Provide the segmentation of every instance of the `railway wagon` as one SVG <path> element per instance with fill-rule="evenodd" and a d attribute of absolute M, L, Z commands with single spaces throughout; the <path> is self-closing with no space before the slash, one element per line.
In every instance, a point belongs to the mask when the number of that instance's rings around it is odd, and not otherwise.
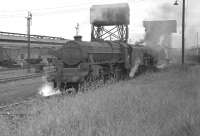
<path fill-rule="evenodd" d="M 10 68 L 15 67 L 20 67 L 19 63 L 18 65 L 16 60 L 17 59 L 18 49 L 19 48 L 17 48 L 1 47 L 0 45 L 0 66 L 2 67 L 6 67 Z"/>
<path fill-rule="evenodd" d="M 7 67 L 20 67 L 21 63 L 26 61 L 27 55 L 27 47 L 6 47 L 0 46 L 0 66 Z M 42 59 L 46 61 L 48 58 L 52 58 L 51 54 L 50 56 L 48 51 L 55 50 L 54 48 L 50 47 L 32 47 L 31 50 L 31 58 L 29 62 L 29 63 L 34 64 L 40 62 L 38 61 L 42 61 Z"/>
<path fill-rule="evenodd" d="M 79 85 L 85 81 L 94 80 L 100 78 L 106 79 L 110 76 L 114 76 L 120 78 L 123 74 L 121 73 L 128 73 L 131 67 L 130 65 L 131 57 L 130 58 L 131 52 L 131 46 L 122 42 L 100 41 L 91 42 L 79 41 L 69 41 L 61 48 L 54 53 L 55 59 L 54 63 L 56 70 L 55 72 L 48 75 L 47 80 L 53 83 L 55 88 L 59 88 L 61 90 L 65 90 L 72 87 L 76 89 Z"/>

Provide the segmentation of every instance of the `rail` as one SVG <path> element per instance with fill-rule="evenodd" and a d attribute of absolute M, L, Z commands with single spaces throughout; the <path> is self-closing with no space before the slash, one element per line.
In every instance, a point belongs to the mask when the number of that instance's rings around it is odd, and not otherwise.
<path fill-rule="evenodd" d="M 2 106 L 0 106 L 0 110 L 12 107 L 23 104 L 27 104 L 26 103 L 35 101 L 35 99 L 28 99 L 30 100 L 25 100 L 18 102 L 13 103 L 4 105 Z"/>
<path fill-rule="evenodd" d="M 33 74 L 20 76 L 14 77 L 4 78 L 0 79 L 0 83 L 5 83 L 13 81 L 22 80 L 33 78 L 40 77 L 44 74 L 40 73 L 35 73 Z"/>

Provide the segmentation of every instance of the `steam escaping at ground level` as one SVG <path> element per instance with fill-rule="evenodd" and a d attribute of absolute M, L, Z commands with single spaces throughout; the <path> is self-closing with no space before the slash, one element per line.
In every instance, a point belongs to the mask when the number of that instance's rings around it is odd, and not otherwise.
<path fill-rule="evenodd" d="M 44 97 L 52 96 L 53 95 L 61 94 L 60 90 L 58 89 L 54 89 L 52 84 L 51 84 L 46 81 L 46 77 L 42 77 L 44 83 L 39 89 L 38 94 Z"/>

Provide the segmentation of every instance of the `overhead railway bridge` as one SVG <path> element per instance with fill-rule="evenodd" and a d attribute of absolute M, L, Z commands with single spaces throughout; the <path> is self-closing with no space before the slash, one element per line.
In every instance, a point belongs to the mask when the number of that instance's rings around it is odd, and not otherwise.
<path fill-rule="evenodd" d="M 4 32 L 0 31 L 0 46 L 7 47 L 23 47 L 27 46 L 28 39 L 27 34 L 15 33 L 8 32 Z M 41 35 L 30 35 L 30 39 L 31 47 L 58 47 L 64 45 L 68 40 L 64 38 L 60 37 L 47 36 Z"/>

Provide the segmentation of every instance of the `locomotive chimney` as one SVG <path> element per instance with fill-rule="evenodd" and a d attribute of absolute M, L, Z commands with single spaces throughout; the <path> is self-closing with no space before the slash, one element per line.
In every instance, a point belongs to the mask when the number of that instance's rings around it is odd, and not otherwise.
<path fill-rule="evenodd" d="M 77 41 L 82 41 L 82 36 L 79 35 L 79 24 L 78 22 L 76 28 L 75 26 L 76 31 L 76 35 L 74 36 L 74 40 Z"/>
<path fill-rule="evenodd" d="M 76 35 L 75 37 L 74 35 L 74 40 L 77 41 L 82 41 L 82 36 L 78 35 Z"/>

